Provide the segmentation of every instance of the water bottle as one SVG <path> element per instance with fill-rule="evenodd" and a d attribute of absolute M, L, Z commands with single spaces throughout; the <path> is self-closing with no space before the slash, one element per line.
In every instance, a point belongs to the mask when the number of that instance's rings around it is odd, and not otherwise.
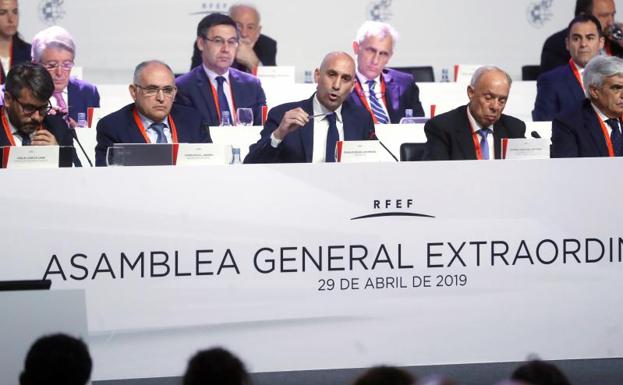
<path fill-rule="evenodd" d="M 442 69 L 441 82 L 449 82 L 449 72 L 447 68 L 443 68 L 445 69 Z"/>
<path fill-rule="evenodd" d="M 413 110 L 411 109 L 405 109 L 405 116 L 400 120 L 399 124 L 412 124 L 417 123 L 417 119 L 413 116 Z"/>
<path fill-rule="evenodd" d="M 231 164 L 242 164 L 240 152 L 240 148 L 233 147 L 232 150 L 232 160 Z"/>
<path fill-rule="evenodd" d="M 230 113 L 229 111 L 223 111 L 222 113 L 221 124 L 219 125 L 224 126 L 232 126 L 231 118 Z"/>
<path fill-rule="evenodd" d="M 78 112 L 80 113 L 77 113 L 77 127 L 78 127 L 82 128 L 87 127 L 86 113 L 82 112 Z"/>
<path fill-rule="evenodd" d="M 305 70 L 304 75 L 304 83 L 310 84 L 313 83 L 312 73 L 313 72 L 309 70 Z"/>

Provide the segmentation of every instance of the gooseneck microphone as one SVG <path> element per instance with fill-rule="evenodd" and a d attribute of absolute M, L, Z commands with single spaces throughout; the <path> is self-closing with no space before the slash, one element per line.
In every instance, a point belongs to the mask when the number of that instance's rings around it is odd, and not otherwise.
<path fill-rule="evenodd" d="M 69 128 L 69 132 L 70 131 L 73 138 L 78 144 L 82 152 L 86 158 L 91 168 L 92 166 L 93 168 L 93 164 L 91 160 L 87 154 L 78 138 L 76 131 L 74 128 Z"/>

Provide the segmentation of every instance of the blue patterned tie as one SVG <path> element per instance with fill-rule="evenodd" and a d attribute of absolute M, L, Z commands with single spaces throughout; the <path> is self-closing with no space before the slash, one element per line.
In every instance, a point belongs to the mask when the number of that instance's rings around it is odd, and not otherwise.
<path fill-rule="evenodd" d="M 623 137 L 620 128 L 618 119 L 607 119 L 606 122 L 610 126 L 612 130 L 611 135 L 611 140 L 615 156 L 623 156 Z"/>
<path fill-rule="evenodd" d="M 339 141 L 339 136 L 336 121 L 336 113 L 331 113 L 326 116 L 326 118 L 329 123 L 328 133 L 327 137 L 326 148 L 326 155 L 325 162 L 335 162 L 335 150 L 338 139 Z"/>
<path fill-rule="evenodd" d="M 389 119 L 385 112 L 383 107 L 379 100 L 377 99 L 376 94 L 374 90 L 376 82 L 373 80 L 369 80 L 365 83 L 367 83 L 369 87 L 369 96 L 370 106 L 374 115 L 375 115 L 376 119 L 379 124 L 387 124 L 389 121 Z"/>
<path fill-rule="evenodd" d="M 158 133 L 157 134 L 157 139 L 156 143 L 167 143 L 167 141 L 166 137 L 164 133 L 165 124 L 163 123 L 154 123 L 149 127 Z"/>
<path fill-rule="evenodd" d="M 483 161 L 484 160 L 489 160 L 490 158 L 490 154 L 489 147 L 487 139 L 487 137 L 492 131 L 492 130 L 488 128 L 484 128 L 479 130 L 478 129 L 478 133 L 481 137 L 480 144 L 481 153 Z"/>
<path fill-rule="evenodd" d="M 223 112 L 225 111 L 230 112 L 229 114 L 230 118 L 232 116 L 224 90 L 224 84 L 226 80 L 225 77 L 221 76 L 217 76 L 216 79 L 218 84 L 218 88 L 217 93 L 219 106 L 221 114 L 221 118 L 223 116 Z"/>

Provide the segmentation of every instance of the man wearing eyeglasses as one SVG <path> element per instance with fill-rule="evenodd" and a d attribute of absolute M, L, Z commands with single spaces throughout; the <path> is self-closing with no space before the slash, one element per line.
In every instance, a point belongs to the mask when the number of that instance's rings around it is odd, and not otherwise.
<path fill-rule="evenodd" d="M 216 12 L 203 18 L 200 22 L 197 29 L 197 45 L 201 52 L 203 64 L 194 68 L 188 73 L 178 78 L 176 82 L 178 89 L 175 103 L 193 107 L 200 112 L 204 124 L 210 126 L 219 126 L 223 116 L 227 111 L 230 117 L 234 117 L 238 108 L 251 108 L 253 112 L 255 125 L 260 125 L 262 120 L 262 107 L 266 105 L 265 94 L 258 79 L 254 76 L 232 68 L 240 38 L 236 23 L 228 16 Z"/>
<path fill-rule="evenodd" d="M 13 67 L 9 72 L 6 79 L 4 97 L 4 104 L 0 110 L 2 126 L 0 133 L 0 146 L 56 145 L 72 146 L 72 138 L 66 125 L 62 118 L 57 115 L 49 115 L 51 108 L 49 99 L 54 90 L 54 85 L 50 74 L 42 66 L 30 63 L 22 63 Z"/>
<path fill-rule="evenodd" d="M 175 84 L 173 72 L 169 66 L 161 61 L 151 60 L 139 64 L 134 71 L 133 83 L 129 87 L 129 91 L 134 102 L 113 113 L 106 116 L 97 123 L 96 166 L 106 166 L 106 150 L 115 143 L 211 143 L 208 131 L 203 128 L 200 117 L 196 110 L 188 107 L 172 104 L 177 90 Z"/>
<path fill-rule="evenodd" d="M 376 21 L 367 21 L 362 24 L 357 33 L 356 39 L 353 43 L 353 50 L 357 58 L 357 77 L 354 90 L 351 95 L 352 101 L 361 108 L 368 111 L 376 124 L 399 123 L 401 118 L 405 117 L 405 110 L 410 109 L 414 116 L 425 116 L 419 97 L 419 89 L 412 75 L 400 72 L 386 67 L 393 54 L 395 44 L 399 33 L 389 24 Z"/>
<path fill-rule="evenodd" d="M 79 113 L 87 114 L 88 108 L 100 106 L 100 97 L 96 86 L 90 83 L 70 76 L 71 71 L 74 66 L 74 61 L 76 49 L 74 41 L 68 31 L 57 25 L 43 30 L 36 34 L 32 41 L 32 58 L 33 62 L 41 64 L 49 71 L 54 81 L 55 89 L 50 101 L 55 108 L 65 116 L 66 120 L 71 127 L 76 127 Z"/>

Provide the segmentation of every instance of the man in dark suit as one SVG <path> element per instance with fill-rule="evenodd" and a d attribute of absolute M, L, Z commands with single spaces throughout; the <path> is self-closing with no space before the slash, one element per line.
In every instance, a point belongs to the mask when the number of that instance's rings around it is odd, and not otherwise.
<path fill-rule="evenodd" d="M 341 52 L 334 52 L 325 56 L 320 68 L 315 70 L 315 80 L 317 84 L 317 92 L 309 99 L 277 106 L 270 111 L 259 141 L 251 147 L 250 151 L 245 159 L 245 163 L 278 163 L 335 162 L 335 148 L 337 140 L 365 140 L 373 135 L 374 127 L 370 114 L 347 101 L 355 82 L 355 65 L 353 60 L 348 54 Z"/>
<path fill-rule="evenodd" d="M 235 60 L 232 67 L 248 73 L 257 74 L 257 66 L 276 66 L 277 41 L 261 33 L 260 15 L 258 10 L 253 5 L 237 4 L 229 8 L 229 14 L 236 23 L 238 27 L 240 35 L 240 44 L 237 51 Z M 198 48 L 195 42 L 194 47 L 191 69 L 202 63 L 201 52 Z"/>
<path fill-rule="evenodd" d="M 623 59 L 616 57 L 609 57 L 597 56 L 588 63 L 584 72 L 583 79 L 587 92 L 588 99 L 574 109 L 558 115 L 552 122 L 552 157 L 594 157 L 623 156 L 623 137 L 621 131 L 621 117 L 623 113 Z"/>
<path fill-rule="evenodd" d="M 623 57 L 623 48 L 620 41 L 613 40 L 611 35 L 612 27 L 615 23 L 614 18 L 616 11 L 614 0 L 576 0 L 575 16 L 582 14 L 589 14 L 595 16 L 599 21 L 606 38 L 604 46 L 604 51 L 609 55 Z M 565 40 L 568 35 L 568 29 L 564 29 L 550 36 L 544 43 L 541 55 L 541 73 L 549 71 L 559 66 L 566 64 L 570 59 L 570 55 L 565 46 Z"/>
<path fill-rule="evenodd" d="M 54 85 L 51 77 L 45 68 L 39 65 L 28 63 L 22 63 L 13 67 L 7 76 L 4 97 L 4 106 L 0 109 L 1 113 L 2 130 L 0 130 L 0 146 L 54 145 L 72 146 L 72 138 L 67 126 L 61 117 L 57 115 L 49 115 L 52 109 L 48 99 L 54 91 Z"/>
<path fill-rule="evenodd" d="M 534 109 L 532 115 L 534 121 L 551 121 L 560 112 L 577 106 L 585 99 L 585 95 L 581 77 L 584 68 L 590 59 L 599 54 L 604 44 L 600 23 L 594 16 L 582 14 L 572 20 L 568 28 L 569 34 L 566 40 L 566 46 L 571 55 L 570 61 L 563 65 L 541 75 L 537 82 L 537 92 Z"/>
<path fill-rule="evenodd" d="M 106 150 L 115 143 L 207 143 L 211 142 L 208 131 L 202 127 L 200 116 L 193 108 L 173 105 L 173 101 L 176 91 L 174 80 L 174 75 L 170 67 L 162 62 L 153 60 L 140 63 L 135 69 L 133 83 L 129 87 L 130 93 L 135 102 L 103 118 L 97 124 L 96 166 L 106 166 Z"/>
<path fill-rule="evenodd" d="M 254 76 L 231 68 L 237 48 L 240 44 L 238 30 L 235 22 L 228 16 L 216 12 L 203 18 L 197 27 L 197 44 L 202 53 L 203 64 L 196 67 L 188 73 L 180 77 L 176 80 L 178 91 L 175 102 L 198 109 L 205 126 L 219 126 L 226 111 L 230 117 L 230 122 L 234 122 L 237 108 L 252 108 L 253 112 L 255 125 L 260 125 L 262 120 L 262 107 L 266 105 L 266 100 L 264 92 L 258 79 Z"/>
<path fill-rule="evenodd" d="M 85 113 L 85 118 L 89 107 L 100 107 L 100 98 L 96 86 L 85 81 L 70 77 L 70 72 L 73 67 L 76 49 L 73 38 L 64 28 L 57 26 L 53 26 L 39 32 L 33 39 L 32 50 L 33 62 L 41 64 L 48 69 L 53 78 L 56 90 L 50 100 L 53 106 L 66 115 L 66 119 L 71 127 L 76 127 L 78 119 L 78 113 Z"/>
<path fill-rule="evenodd" d="M 18 0 L 4 0 L 0 2 L 0 56 L 3 60 L 0 60 L 0 84 L 4 84 L 7 72 L 13 67 L 18 64 L 31 61 L 31 46 L 20 38 L 18 31 L 19 19 Z"/>
<path fill-rule="evenodd" d="M 425 160 L 485 160 L 501 158 L 501 138 L 523 138 L 525 133 L 525 125 L 522 121 L 510 116 L 502 114 L 509 95 L 511 80 L 507 73 L 497 67 L 485 66 L 476 70 L 467 89 L 469 101 L 467 105 L 437 116 L 427 122 L 424 127 L 427 138 Z M 493 147 L 494 153 L 490 154 Z"/>
<path fill-rule="evenodd" d="M 412 75 L 393 70 L 386 67 L 392 55 L 398 35 L 397 31 L 389 24 L 376 21 L 365 21 L 358 31 L 356 39 L 353 43 L 353 50 L 357 58 L 357 77 L 355 87 L 350 98 L 359 108 L 367 109 L 376 124 L 399 123 L 401 118 L 405 116 L 405 110 L 410 109 L 414 116 L 425 116 L 419 97 L 419 90 Z"/>

